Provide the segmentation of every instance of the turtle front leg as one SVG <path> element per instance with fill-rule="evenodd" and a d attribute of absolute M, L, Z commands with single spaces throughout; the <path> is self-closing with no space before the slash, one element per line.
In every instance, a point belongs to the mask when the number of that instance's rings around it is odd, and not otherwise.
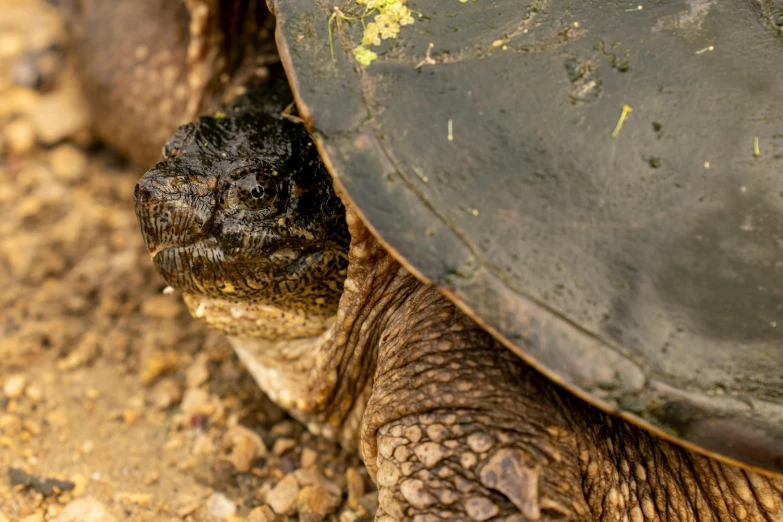
<path fill-rule="evenodd" d="M 431 288 L 422 286 L 405 301 L 381 335 L 374 388 L 363 419 L 361 439 L 363 458 L 379 487 L 380 509 L 376 520 L 460 520 L 477 521 L 706 522 L 783 520 L 783 479 L 764 477 L 682 449 L 587 404 L 551 383 L 490 337 Z"/>
<path fill-rule="evenodd" d="M 366 464 L 378 483 L 381 508 L 377 520 L 569 520 L 592 520 L 581 487 L 579 449 L 565 419 L 555 414 L 540 398 L 551 393 L 547 385 L 542 390 L 537 379 L 520 378 L 524 364 L 511 352 L 495 343 L 490 336 L 429 287 L 411 297 L 382 337 L 373 393 L 363 420 L 362 451 Z"/>

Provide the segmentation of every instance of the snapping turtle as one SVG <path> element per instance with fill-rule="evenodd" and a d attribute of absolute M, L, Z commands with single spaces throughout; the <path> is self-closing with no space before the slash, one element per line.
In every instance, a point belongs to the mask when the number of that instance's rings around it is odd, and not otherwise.
<path fill-rule="evenodd" d="M 670 1 L 637 7 L 628 3 L 506 2 L 468 4 L 431 0 L 415 7 L 425 13 L 368 67 L 358 66 L 350 52 L 362 37 L 360 24 L 343 24 L 329 47 L 331 5 L 305 0 L 275 2 L 277 42 L 298 108 L 319 152 L 303 127 L 281 116 L 292 95 L 279 79 L 253 87 L 226 109 L 180 128 L 164 149 L 164 159 L 143 176 L 134 195 L 144 239 L 162 276 L 181 291 L 193 315 L 226 332 L 238 354 L 267 393 L 315 432 L 357 446 L 380 490 L 379 519 L 514 520 L 783 520 L 783 341 L 778 318 L 783 308 L 780 170 L 783 73 L 778 62 L 782 45 L 768 3 Z"/>

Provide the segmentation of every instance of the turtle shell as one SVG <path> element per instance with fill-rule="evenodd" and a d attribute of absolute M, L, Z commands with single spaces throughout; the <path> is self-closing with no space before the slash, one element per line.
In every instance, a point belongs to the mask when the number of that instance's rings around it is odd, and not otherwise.
<path fill-rule="evenodd" d="M 410 270 L 432 283 L 518 355 L 553 380 L 593 404 L 697 451 L 754 469 L 783 473 L 783 175 L 783 43 L 767 0 L 615 2 L 487 0 L 408 0 L 416 21 L 376 49 L 379 58 L 369 66 L 358 65 L 351 51 L 361 42 L 363 6 L 336 5 L 324 0 L 276 0 L 277 42 L 302 115 L 332 175 L 385 246 Z"/>

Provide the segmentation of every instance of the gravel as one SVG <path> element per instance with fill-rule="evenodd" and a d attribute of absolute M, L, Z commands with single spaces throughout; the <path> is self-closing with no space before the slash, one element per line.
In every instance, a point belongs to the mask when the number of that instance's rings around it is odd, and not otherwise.
<path fill-rule="evenodd" d="M 44 58 L 49 49 L 68 49 L 62 24 L 42 0 L 0 0 L 0 197 L 0 382 L 0 521 L 213 521 L 372 520 L 378 496 L 357 456 L 313 435 L 269 401 L 261 392 L 220 335 L 193 321 L 177 295 L 163 290 L 167 287 L 154 271 L 139 234 L 131 200 L 134 184 L 143 173 L 93 142 L 71 62 L 67 55 Z M 11 468 L 17 477 L 31 477 L 53 484 L 73 484 L 69 492 L 57 487 L 47 494 L 7 478 Z"/>

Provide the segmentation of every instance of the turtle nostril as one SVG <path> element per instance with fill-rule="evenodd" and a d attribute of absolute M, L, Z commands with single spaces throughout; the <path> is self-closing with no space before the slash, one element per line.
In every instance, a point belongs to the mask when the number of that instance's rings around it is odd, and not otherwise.
<path fill-rule="evenodd" d="M 141 182 L 135 186 L 134 193 L 134 200 L 137 205 L 145 205 L 149 204 L 153 196 L 151 191 L 147 188 L 142 188 Z"/>

